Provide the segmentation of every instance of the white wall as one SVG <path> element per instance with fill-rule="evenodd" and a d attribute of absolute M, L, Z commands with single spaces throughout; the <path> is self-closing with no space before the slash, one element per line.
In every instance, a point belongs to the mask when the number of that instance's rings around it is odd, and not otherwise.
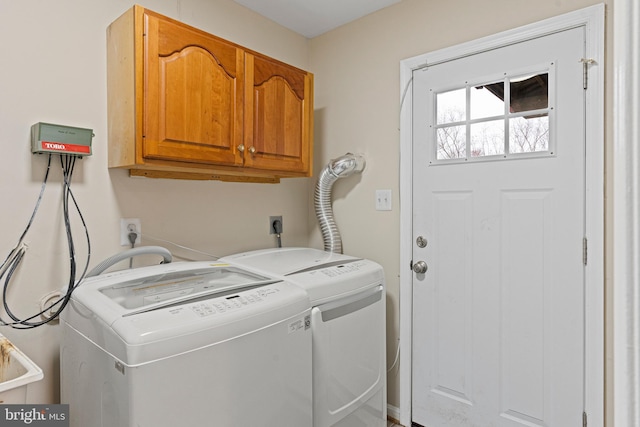
<path fill-rule="evenodd" d="M 91 266 L 123 249 L 119 244 L 119 220 L 123 217 L 141 218 L 143 233 L 169 240 L 210 253 L 223 255 L 239 251 L 276 245 L 274 238 L 268 234 L 268 215 L 284 215 L 283 244 L 288 245 L 307 245 L 309 229 L 308 209 L 312 179 L 288 179 L 277 185 L 178 181 L 129 178 L 126 171 L 107 169 L 106 60 L 106 27 L 134 3 L 122 0 L 26 0 L 20 1 L 0 0 L 0 59 L 0 150 L 3 162 L 0 172 L 0 191 L 3 209 L 0 222 L 0 256 L 3 260 L 20 236 L 34 207 L 45 171 L 46 157 L 31 155 L 29 127 L 36 122 L 48 122 L 94 129 L 93 155 L 77 163 L 71 187 L 88 224 L 91 240 Z M 308 41 L 230 0 L 146 0 L 144 6 L 232 41 L 302 68 L 308 68 Z M 61 177 L 59 161 L 56 155 L 43 202 L 27 239 L 29 250 L 20 270 L 11 283 L 8 301 L 15 312 L 24 316 L 36 313 L 41 296 L 66 285 L 69 276 L 66 243 L 61 214 Z M 28 402 L 36 403 L 58 402 L 58 349 L 59 327 L 47 325 L 34 330 L 22 331 L 1 327 L 0 331 L 44 369 L 45 379 L 29 388 Z M 79 221 L 73 215 L 78 261 L 84 264 L 86 250 Z M 173 247 L 167 247 L 178 254 L 195 255 Z M 143 244 L 158 244 L 144 237 Z"/>
<path fill-rule="evenodd" d="M 602 2 L 598 0 L 493 0 L 489 1 L 466 0 L 404 0 L 399 3 L 311 40 L 311 68 L 316 76 L 316 107 L 317 144 L 322 145 L 315 162 L 321 163 L 348 150 L 364 151 L 368 164 L 360 182 L 337 182 L 337 193 L 350 196 L 335 201 L 334 213 L 343 235 L 345 253 L 375 259 L 384 266 L 388 285 L 387 314 L 387 356 L 389 367 L 395 358 L 399 333 L 399 269 L 410 267 L 399 265 L 399 171 L 400 61 L 415 56 L 517 27 Z M 393 193 L 393 212 L 379 212 L 374 209 L 375 189 L 391 189 Z M 399 385 L 398 370 L 396 365 L 388 375 L 388 400 L 391 406 L 399 407 Z"/>

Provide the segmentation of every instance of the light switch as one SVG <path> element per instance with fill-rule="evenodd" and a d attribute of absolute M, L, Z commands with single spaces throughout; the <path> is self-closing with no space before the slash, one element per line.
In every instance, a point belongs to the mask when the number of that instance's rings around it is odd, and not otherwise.
<path fill-rule="evenodd" d="M 392 195 L 391 190 L 376 190 L 375 198 L 376 196 L 375 204 L 376 210 L 381 211 L 392 211 L 391 193 Z"/>

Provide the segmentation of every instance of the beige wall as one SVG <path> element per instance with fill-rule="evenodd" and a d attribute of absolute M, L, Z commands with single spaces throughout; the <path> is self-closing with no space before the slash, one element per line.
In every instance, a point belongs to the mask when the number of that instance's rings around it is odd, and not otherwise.
<path fill-rule="evenodd" d="M 72 188 L 88 224 L 92 242 L 91 266 L 123 249 L 119 244 L 119 222 L 121 217 L 141 218 L 143 233 L 219 255 L 275 245 L 274 237 L 268 234 L 268 215 L 284 215 L 284 245 L 304 245 L 308 243 L 309 221 L 308 214 L 310 179 L 288 179 L 279 185 L 176 181 L 129 178 L 124 170 L 107 170 L 106 62 L 106 27 L 132 5 L 132 1 L 108 0 L 4 1 L 0 3 L 0 59 L 0 148 L 3 163 L 0 169 L 0 192 L 3 209 L 0 224 L 0 255 L 3 260 L 22 232 L 34 207 L 45 171 L 46 157 L 30 154 L 29 126 L 39 121 L 94 128 L 93 155 L 77 163 Z M 145 0 L 144 6 L 303 68 L 308 68 L 308 40 L 289 31 L 229 0 Z M 66 285 L 68 278 L 67 248 L 61 217 L 59 159 L 55 159 L 42 205 L 27 239 L 30 248 L 18 275 L 12 282 L 9 301 L 15 312 L 25 316 L 36 312 L 42 295 Z M 46 403 L 58 401 L 58 327 L 48 325 L 34 330 L 20 331 L 4 327 L 0 330 L 44 369 L 45 379 L 29 389 L 29 402 Z M 86 251 L 79 222 L 74 214 L 78 261 L 83 264 Z M 179 254 L 193 255 L 174 247 L 167 247 Z M 158 244 L 144 237 L 143 244 Z"/>
<path fill-rule="evenodd" d="M 334 206 L 335 217 L 343 234 L 345 252 L 373 259 L 383 264 L 388 285 L 387 354 L 389 367 L 395 358 L 399 332 L 399 228 L 400 224 L 399 199 L 399 161 L 400 61 L 415 56 L 534 22 L 602 2 L 598 0 L 493 0 L 489 2 L 473 0 L 404 0 L 397 4 L 311 40 L 310 49 L 311 54 L 310 67 L 316 78 L 316 143 L 321 147 L 317 152 L 316 164 L 348 151 L 362 151 L 368 160 L 367 168 L 359 182 L 337 182 L 338 193 L 349 198 L 336 200 Z M 393 193 L 393 212 L 379 212 L 374 209 L 375 189 L 391 189 Z M 388 400 L 390 405 L 399 407 L 399 380 L 397 365 L 388 375 Z"/>

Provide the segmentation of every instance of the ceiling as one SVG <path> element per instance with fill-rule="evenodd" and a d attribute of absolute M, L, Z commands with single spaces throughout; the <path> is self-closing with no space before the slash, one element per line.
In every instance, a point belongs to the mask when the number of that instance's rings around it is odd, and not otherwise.
<path fill-rule="evenodd" d="M 402 0 L 233 0 L 238 3 L 308 38 L 312 38 L 352 21 L 393 4 L 397 3 Z"/>

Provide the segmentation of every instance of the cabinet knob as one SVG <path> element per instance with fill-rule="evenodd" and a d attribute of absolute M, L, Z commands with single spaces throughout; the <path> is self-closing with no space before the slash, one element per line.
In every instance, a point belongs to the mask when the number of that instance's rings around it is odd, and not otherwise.
<path fill-rule="evenodd" d="M 252 145 L 249 149 L 250 154 L 252 154 L 252 155 L 256 153 L 256 148 L 253 146 Z"/>
<path fill-rule="evenodd" d="M 245 147 L 244 144 L 241 144 L 237 146 L 237 150 L 242 153 L 243 152 L 245 151 Z"/>

